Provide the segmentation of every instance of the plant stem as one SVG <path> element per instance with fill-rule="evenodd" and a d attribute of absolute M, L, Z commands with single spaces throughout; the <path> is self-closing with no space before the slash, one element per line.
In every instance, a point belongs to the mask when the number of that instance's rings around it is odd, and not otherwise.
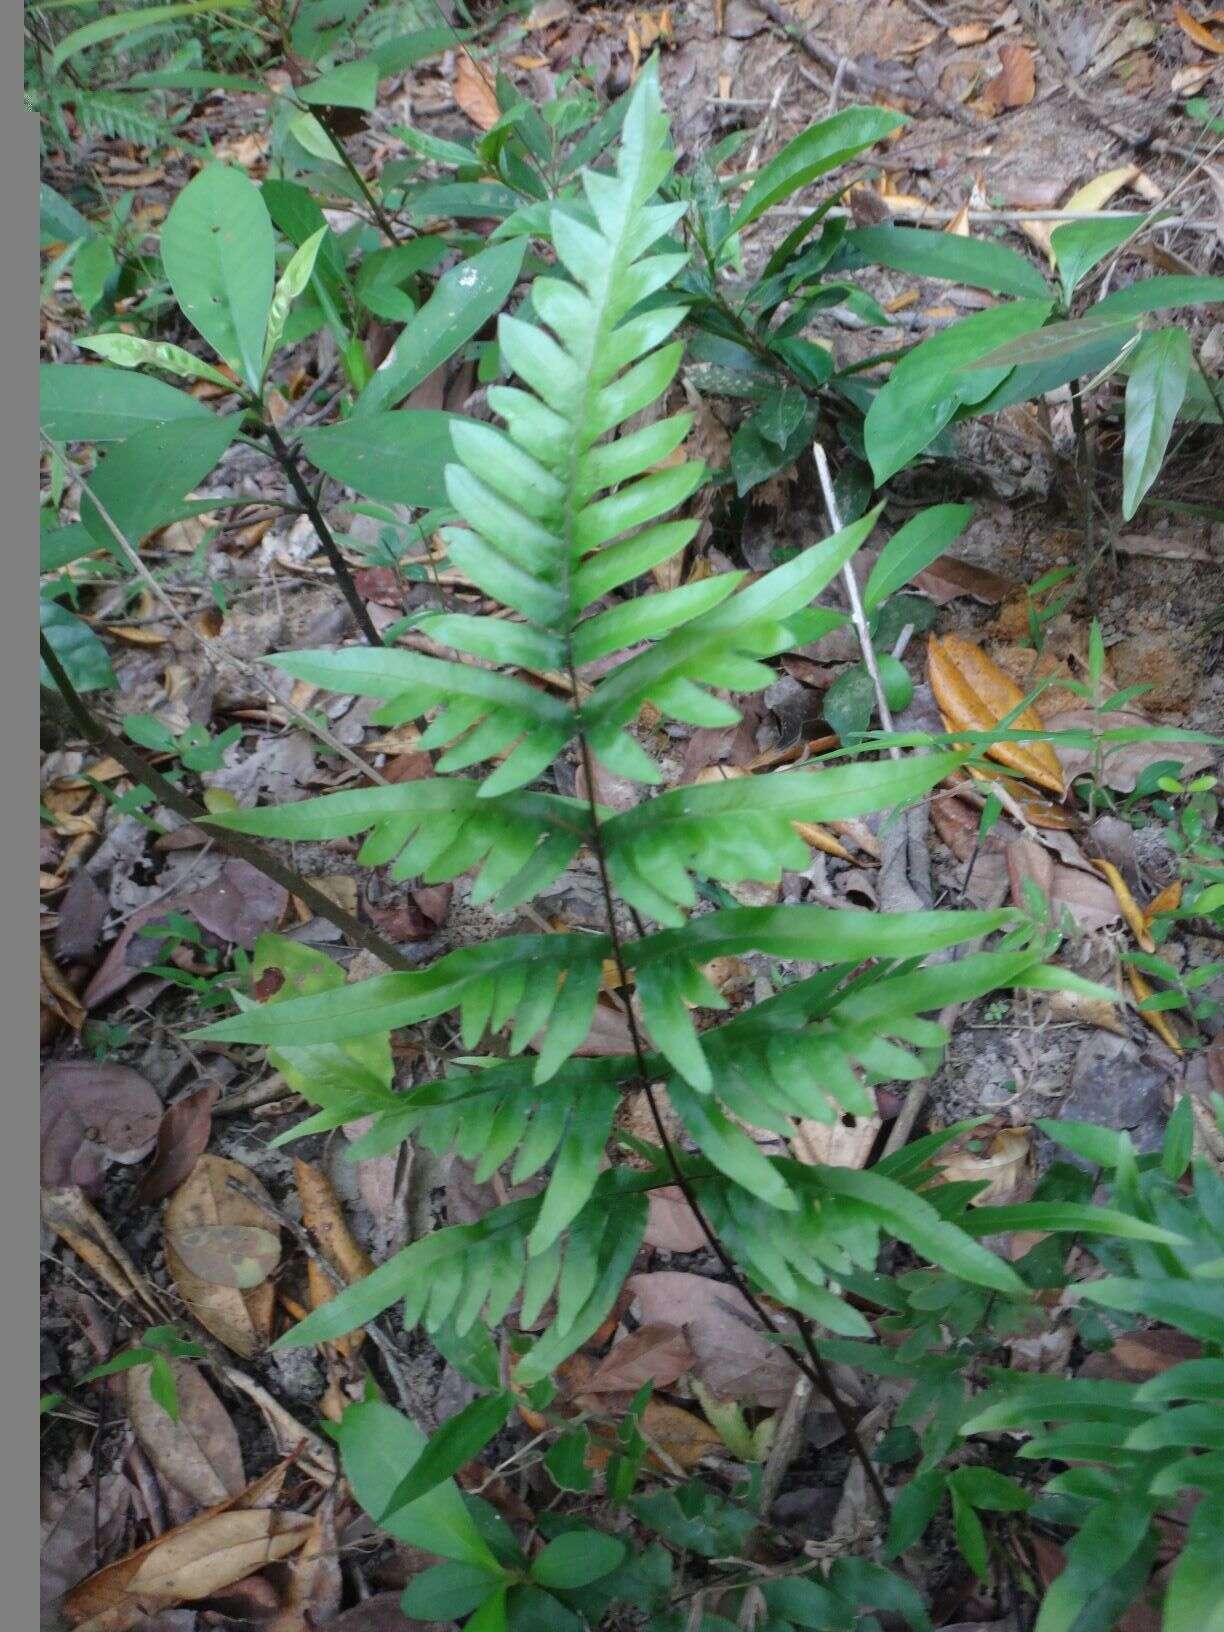
<path fill-rule="evenodd" d="M 403 241 L 394 224 L 349 155 L 343 141 L 331 126 L 328 108 L 308 109 L 313 112 L 327 135 L 342 164 L 360 191 L 377 224 L 392 245 L 397 245 Z"/>
<path fill-rule="evenodd" d="M 45 635 L 40 636 L 40 653 L 73 720 L 86 739 L 97 744 L 122 765 L 132 777 L 178 815 L 195 825 L 207 822 L 209 813 L 149 763 L 142 753 L 93 714 L 72 683 Z M 396 946 L 337 905 L 334 901 L 247 836 L 217 827 L 208 827 L 208 834 L 218 847 L 249 863 L 342 931 L 354 943 L 375 955 L 393 969 L 407 971 L 415 967 Z"/>
<path fill-rule="evenodd" d="M 873 684 L 880 721 L 890 734 L 894 727 L 852 562 L 848 560 L 841 571 L 850 605 L 852 622 L 857 635 L 865 666 Z M 812 446 L 830 526 L 836 534 L 842 527 L 826 453 L 820 442 Z M 900 748 L 890 744 L 889 755 L 894 761 L 901 757 Z"/>
<path fill-rule="evenodd" d="M 1093 550 L 1095 517 L 1093 488 L 1095 469 L 1093 445 L 1088 431 L 1082 398 L 1082 381 L 1078 377 L 1070 383 L 1072 417 L 1075 439 L 1075 467 L 1080 490 L 1083 515 L 1083 553 L 1090 557 Z"/>
<path fill-rule="evenodd" d="M 708 1221 L 666 1130 L 646 1064 L 645 1049 L 632 1003 L 622 940 L 617 922 L 597 808 L 593 757 L 584 732 L 579 728 L 578 740 L 586 781 L 592 848 L 598 869 L 615 966 L 617 970 L 638 1075 L 667 1163 L 698 1225 L 729 1278 L 764 1327 L 773 1334 L 784 1335 L 784 1331 L 756 1296 Z M 808 1360 L 794 1356 L 797 1366 L 829 1401 L 883 1514 L 890 1512 L 886 1493 L 861 1439 L 849 1407 L 839 1394 L 829 1369 L 815 1342 L 805 1317 L 796 1310 L 789 1310 Z M 571 660 L 568 665 L 573 697 L 578 697 L 577 675 Z"/>
<path fill-rule="evenodd" d="M 275 456 L 301 505 L 310 520 L 328 558 L 337 581 L 363 636 L 371 646 L 382 650 L 384 644 L 357 589 L 351 573 L 311 491 L 302 474 L 298 461 L 297 447 L 286 443 L 275 425 L 268 421 L 261 426 Z"/>

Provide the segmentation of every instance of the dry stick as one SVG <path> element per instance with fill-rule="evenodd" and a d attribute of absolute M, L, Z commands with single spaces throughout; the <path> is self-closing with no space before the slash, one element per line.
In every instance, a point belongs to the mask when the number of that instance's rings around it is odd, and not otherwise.
<path fill-rule="evenodd" d="M 577 734 L 586 782 L 592 849 L 596 860 L 615 963 L 640 1084 L 670 1170 L 697 1223 L 724 1270 L 764 1327 L 776 1335 L 784 1331 L 754 1294 L 710 1224 L 681 1165 L 665 1126 L 646 1064 L 645 1051 L 632 1002 L 624 951 L 616 914 L 595 796 L 595 767 L 586 734 L 580 727 Z M 858 1432 L 853 1415 L 837 1390 L 829 1368 L 814 1341 L 809 1324 L 799 1311 L 790 1312 L 807 1356 L 807 1361 L 796 1355 L 794 1361 L 829 1401 L 883 1514 L 890 1512 L 886 1493 Z M 577 676 L 571 659 L 568 668 L 575 698 L 579 695 Z"/>
<path fill-rule="evenodd" d="M 40 653 L 75 723 L 87 739 L 99 745 L 167 807 L 194 825 L 206 823 L 209 813 L 153 767 L 139 751 L 95 716 L 76 690 L 44 634 L 40 638 Z M 396 970 L 407 971 L 415 967 L 393 944 L 342 909 L 316 886 L 282 863 L 247 836 L 220 828 L 209 828 L 208 832 L 218 847 L 249 863 L 342 931 L 348 938 Z"/>
<path fill-rule="evenodd" d="M 323 547 L 340 588 L 363 636 L 370 645 L 381 650 L 384 644 L 357 589 L 356 584 L 314 496 L 300 471 L 297 447 L 286 444 L 275 425 L 269 420 L 262 427 L 275 456 L 310 521 Z"/>
<path fill-rule="evenodd" d="M 841 571 L 850 604 L 852 621 L 857 635 L 865 666 L 873 684 L 881 722 L 887 732 L 894 732 L 894 725 L 885 694 L 852 562 L 848 560 Z M 813 453 L 819 476 L 830 527 L 834 533 L 840 532 L 842 526 L 826 453 L 820 443 L 813 444 Z M 895 745 L 889 745 L 889 755 L 895 760 L 901 758 L 900 749 Z"/>

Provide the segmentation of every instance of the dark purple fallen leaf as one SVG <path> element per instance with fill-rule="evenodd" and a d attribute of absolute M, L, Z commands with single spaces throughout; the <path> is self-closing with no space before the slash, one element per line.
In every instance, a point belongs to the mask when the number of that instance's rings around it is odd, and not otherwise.
<path fill-rule="evenodd" d="M 924 592 L 940 606 L 958 598 L 969 598 L 984 604 L 996 604 L 1007 599 L 1016 587 L 1015 582 L 992 571 L 969 562 L 945 555 L 938 558 L 913 579 L 914 587 Z"/>
<path fill-rule="evenodd" d="M 90 1194 L 97 1194 L 105 1168 L 113 1162 L 126 1165 L 139 1161 L 153 1148 L 162 1114 L 161 1100 L 142 1075 L 117 1063 L 88 1060 L 53 1061 L 42 1078 L 40 1112 L 40 1182 L 49 1189 L 74 1184 Z"/>
<path fill-rule="evenodd" d="M 274 928 L 283 916 L 288 900 L 288 891 L 244 860 L 234 859 L 227 862 L 215 883 L 179 899 L 178 910 L 192 915 L 203 928 L 224 940 L 250 949 L 260 934 Z"/>
<path fill-rule="evenodd" d="M 76 873 L 61 902 L 54 946 L 56 960 L 70 960 L 89 957 L 97 951 L 108 909 L 108 899 L 90 874 L 83 868 Z"/>
<path fill-rule="evenodd" d="M 215 1084 L 206 1084 L 167 1108 L 161 1119 L 153 1161 L 141 1178 L 133 1197 L 138 1205 L 148 1205 L 162 1199 L 186 1179 L 207 1147 L 211 1129 L 211 1114 L 220 1093 Z"/>
<path fill-rule="evenodd" d="M 288 901 L 287 891 L 246 862 L 236 859 L 228 861 L 211 885 L 174 895 L 140 909 L 127 921 L 82 995 L 82 1003 L 91 1010 L 123 990 L 139 972 L 164 958 L 164 943 L 155 937 L 137 934 L 142 928 L 166 921 L 175 913 L 193 918 L 202 928 L 223 941 L 250 949 L 259 935 L 279 924 Z"/>

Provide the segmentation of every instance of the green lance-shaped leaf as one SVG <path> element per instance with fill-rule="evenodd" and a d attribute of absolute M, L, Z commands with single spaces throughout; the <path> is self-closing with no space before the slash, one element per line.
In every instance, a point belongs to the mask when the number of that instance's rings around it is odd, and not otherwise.
<path fill-rule="evenodd" d="M 1123 518 L 1130 521 L 1159 473 L 1188 384 L 1193 358 L 1190 337 L 1183 329 L 1170 327 L 1145 335 L 1136 347 L 1125 395 L 1125 433 L 1123 455 Z"/>

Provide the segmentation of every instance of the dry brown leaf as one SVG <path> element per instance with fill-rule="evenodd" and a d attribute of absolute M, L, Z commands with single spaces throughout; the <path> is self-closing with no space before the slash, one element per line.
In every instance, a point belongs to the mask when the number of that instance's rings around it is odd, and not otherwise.
<path fill-rule="evenodd" d="M 301 1547 L 313 1524 L 309 1516 L 263 1508 L 243 1509 L 227 1504 L 168 1532 L 137 1551 L 103 1568 L 73 1590 L 65 1601 L 64 1610 L 73 1626 L 96 1621 L 109 1632 L 135 1626 L 143 1615 L 181 1603 L 198 1601 L 223 1590 L 269 1563 L 288 1556 Z"/>
<path fill-rule="evenodd" d="M 207 1154 L 201 1157 L 186 1182 L 173 1193 L 165 1209 L 164 1226 L 167 1265 L 178 1289 L 200 1324 L 235 1352 L 250 1358 L 270 1339 L 274 1289 L 267 1280 L 247 1289 L 208 1280 L 195 1273 L 175 1246 L 179 1231 L 231 1227 L 254 1228 L 270 1233 L 271 1212 L 229 1187 L 231 1178 L 253 1193 L 271 1209 L 271 1202 L 255 1174 L 237 1162 Z"/>
<path fill-rule="evenodd" d="M 1025 46 L 1018 44 L 1005 44 L 1000 49 L 1000 72 L 986 83 L 978 103 L 989 114 L 1027 106 L 1033 99 L 1035 92 L 1035 62 L 1032 54 Z"/>
<path fill-rule="evenodd" d="M 1114 864 L 1105 860 L 1094 859 L 1092 864 L 1104 875 L 1113 890 L 1125 919 L 1141 949 L 1154 955 L 1156 947 L 1142 913 L 1122 875 Z"/>
<path fill-rule="evenodd" d="M 695 1467 L 707 1456 L 726 1451 L 721 1437 L 707 1421 L 679 1407 L 652 1397 L 647 1403 L 639 1420 L 642 1433 L 648 1445 L 659 1450 L 662 1456 L 686 1471 Z"/>
<path fill-rule="evenodd" d="M 1023 701 L 1023 693 L 977 644 L 951 634 L 941 640 L 931 635 L 928 644 L 928 673 L 931 687 L 948 730 L 969 729 L 988 732 Z M 1030 780 L 1060 795 L 1066 790 L 1058 760 L 1050 743 L 1005 741 L 989 746 L 989 755 Z M 1042 730 L 1041 721 L 1030 706 L 1017 715 L 1010 728 Z"/>
<path fill-rule="evenodd" d="M 768 1340 L 744 1296 L 733 1286 L 701 1276 L 671 1270 L 631 1276 L 626 1286 L 637 1303 L 644 1323 L 680 1325 L 697 1360 L 691 1371 L 718 1395 L 773 1408 L 787 1403 L 799 1370 L 778 1344 Z"/>
<path fill-rule="evenodd" d="M 986 1187 L 974 1200 L 973 1205 L 998 1204 L 1014 1199 L 1030 1178 L 1031 1129 L 1025 1127 L 1001 1127 L 991 1135 L 981 1128 L 943 1148 L 932 1161 L 944 1182 L 985 1182 Z M 971 1147 L 984 1144 L 986 1149 L 975 1150 Z"/>
<path fill-rule="evenodd" d="M 321 1255 L 348 1286 L 370 1274 L 374 1266 L 369 1256 L 351 1233 L 335 1190 L 321 1168 L 299 1159 L 294 1162 L 295 1181 L 301 1203 L 303 1224 L 314 1240 Z M 313 1311 L 335 1297 L 337 1289 L 316 1263 L 308 1262 L 309 1305 Z M 333 1345 L 342 1354 L 356 1353 L 364 1339 L 364 1328 L 357 1328 Z"/>
<path fill-rule="evenodd" d="M 142 1176 L 133 1197 L 138 1205 L 148 1205 L 162 1199 L 186 1180 L 206 1148 L 210 1137 L 212 1112 L 220 1092 L 215 1084 L 205 1084 L 164 1111 L 158 1130 L 155 1154 L 152 1163 Z"/>
<path fill-rule="evenodd" d="M 941 555 L 913 579 L 914 587 L 920 590 L 941 606 L 963 596 L 985 604 L 998 604 L 1012 594 L 1015 588 L 1014 581 L 988 569 L 949 555 Z"/>
<path fill-rule="evenodd" d="M 160 1099 L 146 1079 L 137 1072 L 113 1061 L 77 1060 L 52 1061 L 43 1075 L 40 1096 L 40 1183 L 53 1188 L 75 1183 L 90 1194 L 98 1194 L 106 1168 L 112 1163 L 129 1165 L 142 1159 L 150 1150 L 162 1115 Z"/>
<path fill-rule="evenodd" d="M 1149 931 L 1154 921 L 1162 915 L 1175 912 L 1180 908 L 1183 890 L 1183 880 L 1175 879 L 1161 891 L 1143 911 L 1142 920 L 1145 929 Z"/>
<path fill-rule="evenodd" d="M 1224 54 L 1224 40 L 1220 40 L 1182 5 L 1176 4 L 1173 9 L 1174 17 L 1180 27 L 1193 42 L 1202 49 L 1215 54 Z"/>
<path fill-rule="evenodd" d="M 86 1012 L 66 978 L 59 969 L 45 946 L 40 945 L 40 1002 L 43 1008 L 72 1030 L 79 1033 L 87 1017 Z"/>
<path fill-rule="evenodd" d="M 672 1253 L 687 1253 L 702 1249 L 706 1244 L 706 1238 L 687 1200 L 678 1186 L 666 1186 L 650 1191 L 648 1198 L 648 1221 L 643 1239 L 645 1244 Z"/>
<path fill-rule="evenodd" d="M 453 92 L 457 105 L 481 130 L 489 130 L 501 116 L 494 89 L 486 70 L 477 64 L 464 49 L 457 57 L 453 85 Z"/>
<path fill-rule="evenodd" d="M 1139 1010 L 1140 1016 L 1171 1050 L 1180 1057 L 1184 1052 L 1184 1048 L 1171 1021 L 1164 1012 Z M 1129 963 L 1125 965 L 1127 978 L 1137 1005 L 1153 994 L 1155 990 L 1140 971 Z"/>
<path fill-rule="evenodd" d="M 1197 94 L 1214 75 L 1221 63 L 1217 58 L 1207 62 L 1185 66 L 1175 72 L 1170 83 L 1171 91 L 1175 97 L 1182 98 Z"/>
<path fill-rule="evenodd" d="M 1049 1018 L 1055 1023 L 1082 1024 L 1105 1030 L 1119 1036 L 1126 1036 L 1126 1029 L 1117 1005 L 1102 998 L 1094 998 L 1077 991 L 1055 991 L 1049 998 Z"/>
<path fill-rule="evenodd" d="M 881 1117 L 845 1116 L 824 1122 L 811 1118 L 798 1119 L 791 1141 L 792 1153 L 796 1159 L 810 1165 L 829 1165 L 854 1168 L 864 1167 L 876 1142 L 882 1123 Z"/>
<path fill-rule="evenodd" d="M 1077 1375 L 1083 1377 L 1111 1379 L 1128 1382 L 1141 1382 L 1162 1374 L 1178 1364 L 1198 1358 L 1202 1352 L 1202 1343 L 1184 1333 L 1168 1328 L 1156 1328 L 1150 1330 L 1127 1333 L 1118 1338 L 1108 1351 L 1090 1354 Z"/>
<path fill-rule="evenodd" d="M 124 1373 L 127 1413 L 138 1440 L 160 1477 L 202 1507 L 211 1507 L 241 1493 L 246 1483 L 238 1434 L 228 1413 L 197 1367 L 184 1360 L 171 1360 L 178 1396 L 178 1420 L 173 1420 L 151 1394 L 151 1367 L 134 1367 Z"/>
<path fill-rule="evenodd" d="M 659 1389 L 669 1386 L 691 1369 L 696 1358 L 682 1330 L 674 1325 L 648 1324 L 631 1333 L 615 1345 L 583 1387 L 583 1393 L 619 1392 L 634 1393 L 649 1380 Z"/>
<path fill-rule="evenodd" d="M 217 1285 L 245 1290 L 259 1286 L 275 1269 L 280 1257 L 279 1235 L 261 1225 L 208 1224 L 196 1225 L 180 1225 L 174 1231 L 175 1250 L 188 1270 L 201 1279 Z"/>
<path fill-rule="evenodd" d="M 854 859 L 848 850 L 832 835 L 819 825 L 795 820 L 792 825 L 798 835 L 812 847 L 847 861 Z M 713 765 L 703 768 L 693 780 L 698 784 L 703 784 L 743 778 L 752 775 L 750 770 L 732 765 Z"/>
<path fill-rule="evenodd" d="M 43 1189 L 40 1194 L 41 1212 L 44 1223 L 58 1235 L 122 1301 L 135 1297 L 160 1318 L 162 1310 L 151 1297 L 147 1283 L 104 1221 L 79 1188 L 69 1186 L 55 1189 Z"/>
<path fill-rule="evenodd" d="M 334 1489 L 326 1494 L 315 1515 L 313 1524 L 304 1544 L 289 1566 L 290 1578 L 282 1607 L 266 1626 L 266 1632 L 313 1632 L 314 1628 L 330 1624 L 339 1610 L 342 1596 L 342 1583 L 335 1520 L 336 1493 Z"/>
<path fill-rule="evenodd" d="M 1019 810 L 1026 822 L 1039 829 L 1069 831 L 1080 825 L 1074 813 L 1039 795 L 1025 783 L 1002 775 L 993 775 L 972 767 L 968 772 L 971 780 L 979 784 L 997 785 L 997 791 L 1006 796 L 1004 800 L 1005 808 Z"/>

